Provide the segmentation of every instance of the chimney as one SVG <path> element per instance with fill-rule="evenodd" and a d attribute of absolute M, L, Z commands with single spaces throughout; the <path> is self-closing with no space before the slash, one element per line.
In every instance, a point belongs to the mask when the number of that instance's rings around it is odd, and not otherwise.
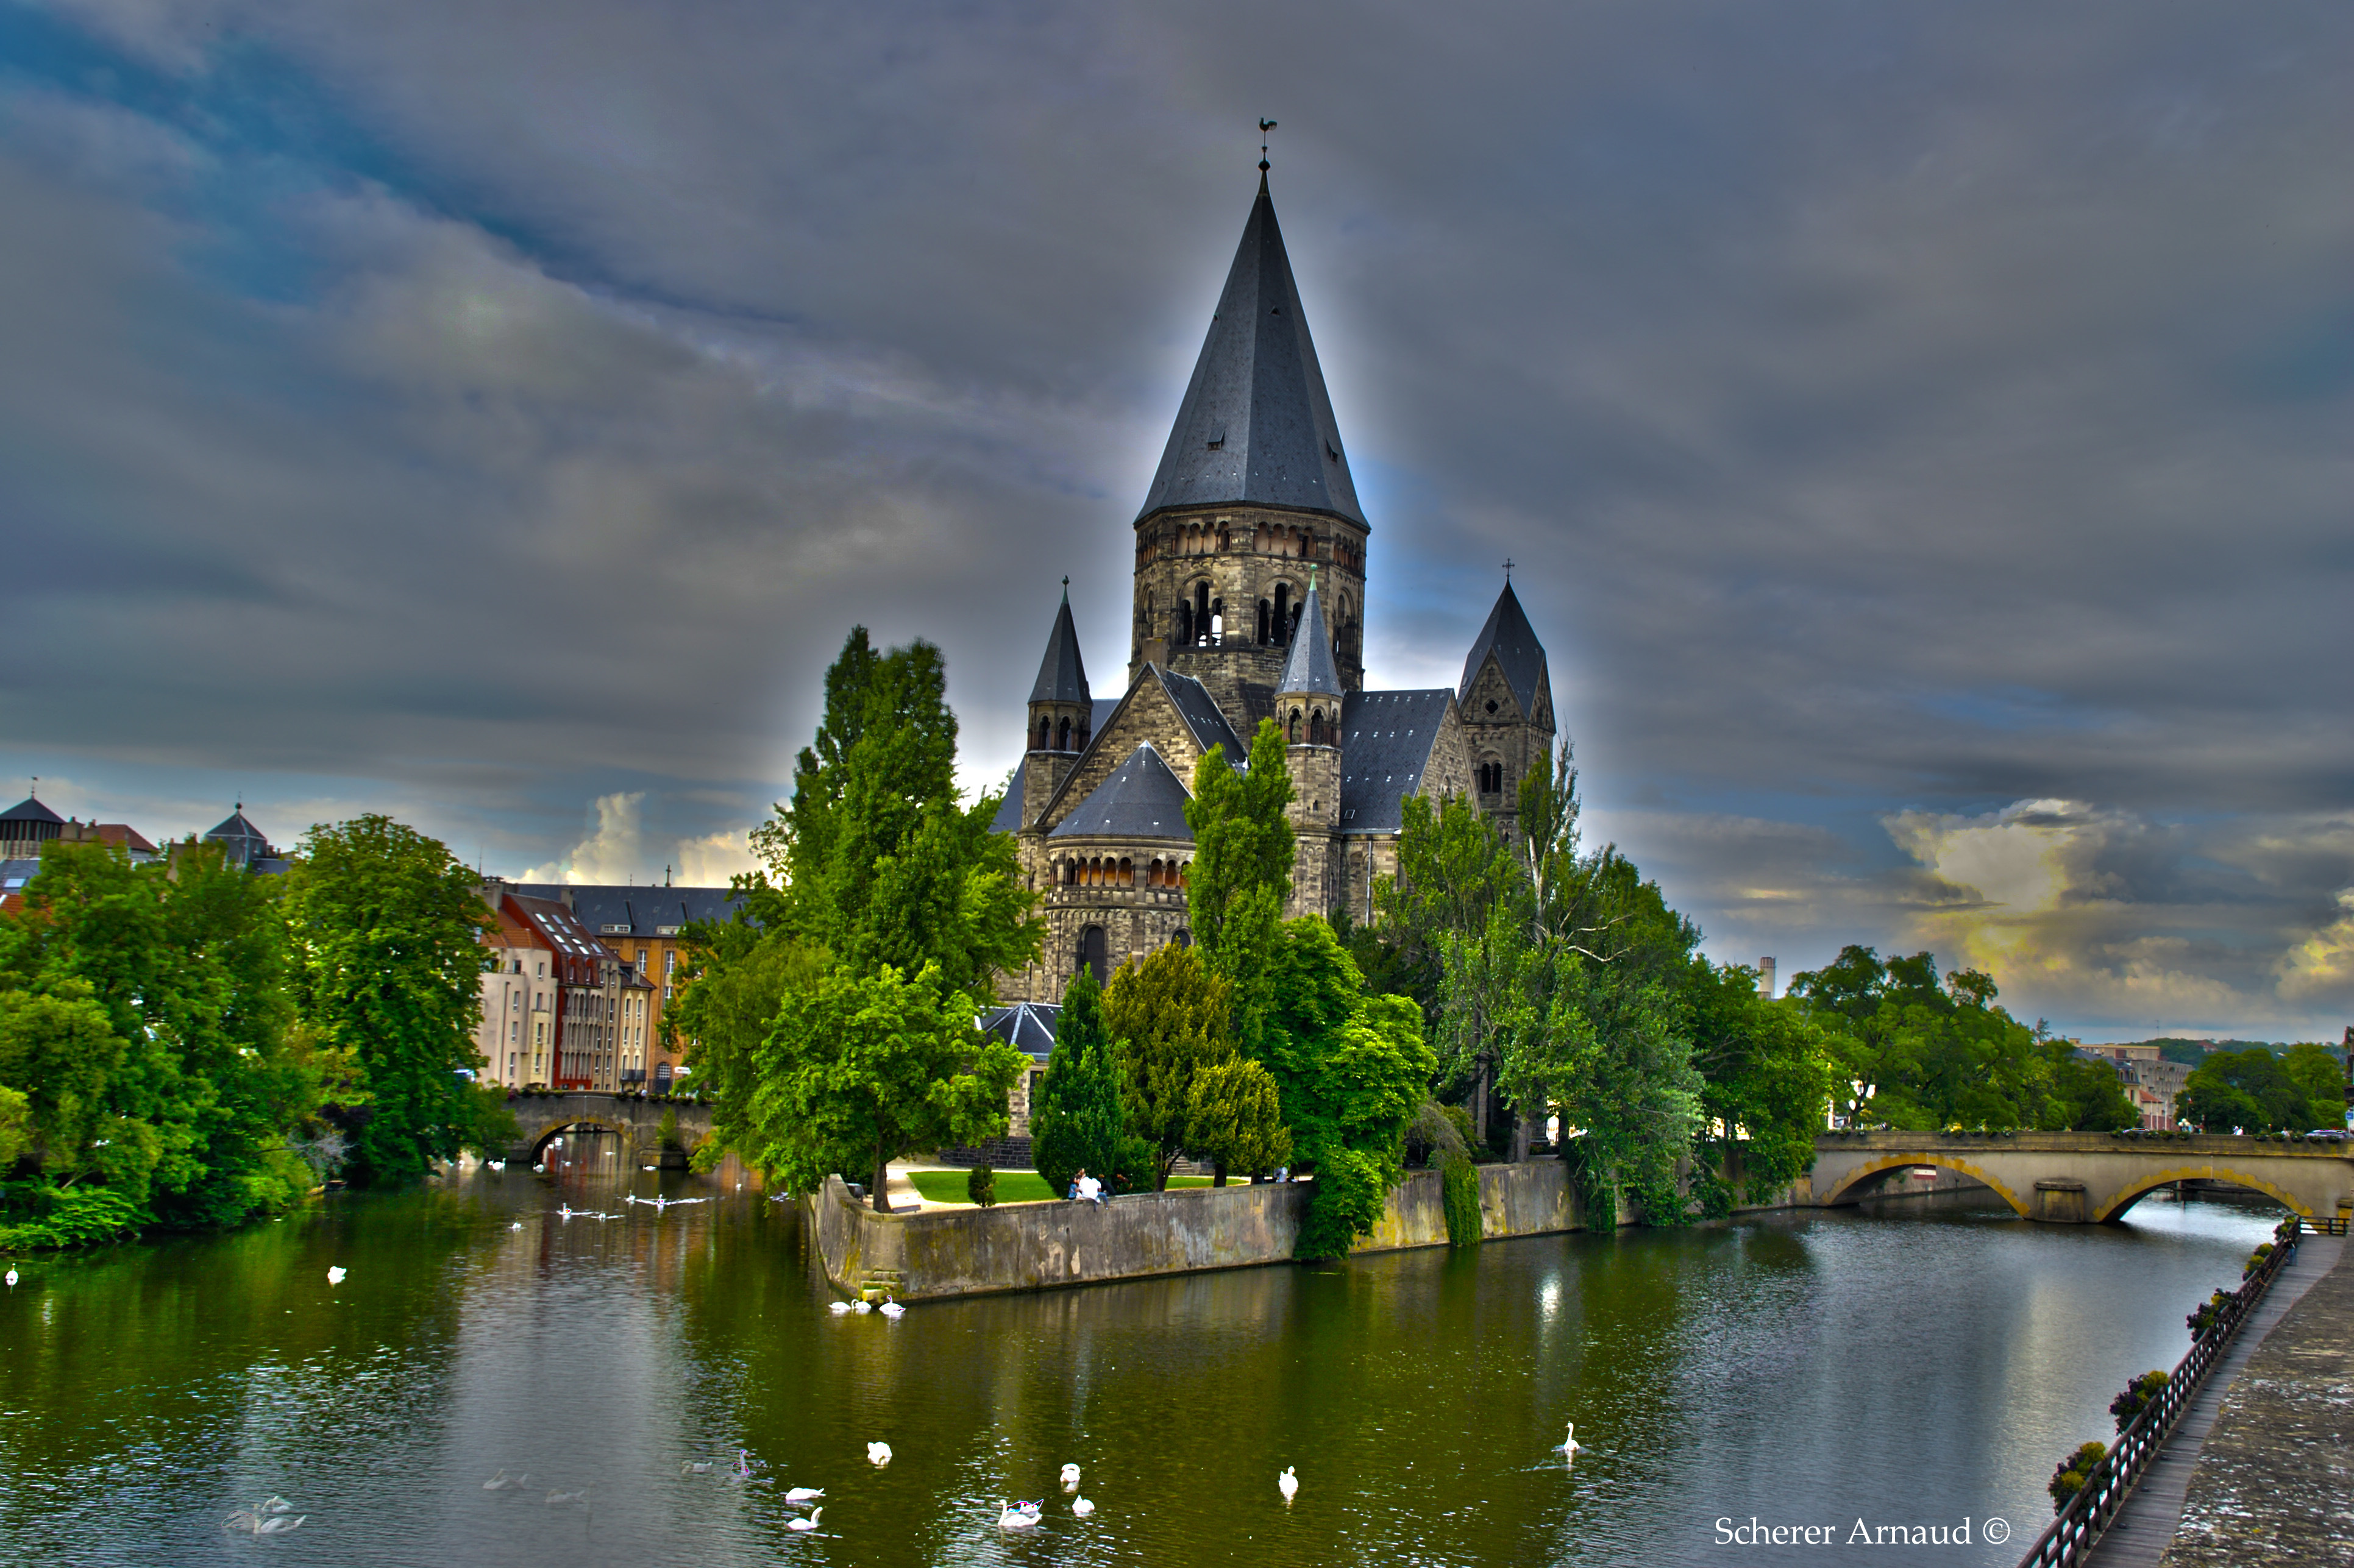
<path fill-rule="evenodd" d="M 1773 999 L 1776 993 L 1776 960 L 1773 956 L 1760 958 L 1758 962 L 1759 979 L 1758 985 L 1759 994 L 1767 999 Z"/>

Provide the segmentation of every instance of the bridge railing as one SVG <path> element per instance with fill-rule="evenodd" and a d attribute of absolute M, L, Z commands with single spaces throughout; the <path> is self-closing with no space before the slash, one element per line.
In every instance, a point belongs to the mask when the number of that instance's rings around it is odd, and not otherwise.
<path fill-rule="evenodd" d="M 2087 1475 L 2084 1484 L 2020 1560 L 2020 1568 L 2057 1568 L 2082 1563 L 2120 1510 L 2216 1364 L 2228 1351 L 2244 1323 L 2297 1247 L 2295 1239 L 2278 1242 L 2241 1287 L 2225 1299 L 2207 1331 L 2199 1337 L 2159 1392 Z"/>

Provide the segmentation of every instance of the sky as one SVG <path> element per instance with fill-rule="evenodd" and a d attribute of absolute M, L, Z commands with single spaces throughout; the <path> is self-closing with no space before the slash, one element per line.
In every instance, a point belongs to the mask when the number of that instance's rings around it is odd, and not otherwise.
<path fill-rule="evenodd" d="M 2012 1011 L 2091 1040 L 2182 1034 L 2335 1041 L 2354 1016 L 2354 778 L 2345 617 L 2354 587 L 2354 10 L 2334 1 L 2087 5 L 1781 0 L 1772 5 L 1132 4 L 845 5 L 0 0 L 0 786 L 161 838 L 207 830 L 235 803 L 285 845 L 313 822 L 388 811 L 493 873 L 583 881 L 724 879 L 814 727 L 822 672 L 854 624 L 945 650 L 969 788 L 995 789 L 1019 757 L 1024 701 L 1066 574 L 1099 694 L 1122 678 L 1133 522 L 1249 207 L 1267 116 L 1276 202 L 1372 533 L 1366 657 L 1374 686 L 1451 685 L 1511 557 L 1580 768 L 1589 842 L 1617 842 L 1701 925 L 1712 958 L 1808 969 L 1854 942 L 1988 971 Z"/>

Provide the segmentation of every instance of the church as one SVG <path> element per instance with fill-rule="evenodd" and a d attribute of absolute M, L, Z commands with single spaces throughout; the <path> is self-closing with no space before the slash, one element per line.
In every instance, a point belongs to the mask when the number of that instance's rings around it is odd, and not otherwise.
<path fill-rule="evenodd" d="M 1360 505 L 1261 164 L 1260 186 L 1161 461 L 1136 520 L 1132 609 L 1124 687 L 1116 701 L 1093 694 L 1065 588 L 1027 706 L 1025 752 L 994 825 L 1017 838 L 1022 870 L 1048 925 L 1041 963 L 999 980 L 1002 1001 L 1053 1004 L 1082 964 L 1102 980 L 1126 960 L 1190 938 L 1185 891 L 1193 842 L 1183 814 L 1197 764 L 1213 747 L 1239 768 L 1263 719 L 1280 725 L 1296 798 L 1288 811 L 1297 837 L 1290 915 L 1372 916 L 1375 880 L 1394 872 L 1405 797 L 1465 795 L 1511 831 L 1520 779 L 1549 752 L 1556 729 L 1545 653 L 1508 581 L 1468 652 L 1458 688 L 1366 691 L 1363 679 L 1363 624 L 1370 524 Z"/>

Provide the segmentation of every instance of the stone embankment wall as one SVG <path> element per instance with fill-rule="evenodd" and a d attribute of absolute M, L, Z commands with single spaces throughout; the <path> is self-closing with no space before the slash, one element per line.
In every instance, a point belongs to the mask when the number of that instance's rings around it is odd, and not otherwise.
<path fill-rule="evenodd" d="M 839 1289 L 911 1300 L 1029 1289 L 1288 1262 L 1312 1191 L 1310 1184 L 1241 1185 L 1125 1196 L 1102 1205 L 1063 1202 L 891 1215 L 875 1213 L 834 1177 L 807 1204 L 827 1276 Z M 1562 1163 L 1545 1160 L 1479 1169 L 1484 1236 L 1492 1239 L 1586 1229 L 1584 1211 Z M 1447 1236 L 1438 1174 L 1416 1171 L 1391 1193 L 1383 1219 L 1354 1251 L 1367 1253 L 1445 1245 Z"/>

